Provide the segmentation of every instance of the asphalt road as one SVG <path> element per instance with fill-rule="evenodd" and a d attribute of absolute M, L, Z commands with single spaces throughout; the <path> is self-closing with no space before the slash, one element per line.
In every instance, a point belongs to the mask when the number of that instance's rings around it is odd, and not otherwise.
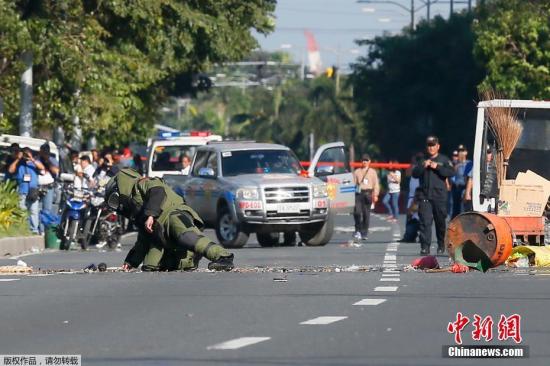
<path fill-rule="evenodd" d="M 550 276 L 541 271 L 533 274 L 500 270 L 494 272 L 458 274 L 403 271 L 403 267 L 419 256 L 419 244 L 396 244 L 403 228 L 374 216 L 370 239 L 359 247 L 348 246 L 352 230 L 352 217 L 338 217 L 336 235 L 329 245 L 320 248 L 302 247 L 259 248 L 252 236 L 249 246 L 235 252 L 238 272 L 213 273 L 203 270 L 192 273 L 71 273 L 40 276 L 0 276 L 0 354 L 81 354 L 84 365 L 482 365 L 548 365 L 550 361 Z M 454 335 L 447 333 L 447 325 L 456 319 L 458 311 L 473 319 L 473 314 L 492 315 L 494 339 L 489 342 L 471 340 L 471 323 L 462 331 L 463 343 L 470 345 L 515 345 L 513 340 L 499 341 L 497 336 L 499 315 L 521 314 L 522 345 L 529 346 L 529 359 L 451 359 L 442 357 L 442 346 L 454 344 Z M 20 258 L 35 268 L 78 270 L 91 263 L 106 262 L 108 266 L 120 265 L 133 239 L 126 237 L 123 252 L 49 252 Z M 15 264 L 16 259 L 0 259 L 0 265 Z M 439 256 L 440 264 L 445 265 L 449 259 Z M 354 271 L 359 266 L 370 271 Z M 275 267 L 286 272 L 270 272 Z"/>

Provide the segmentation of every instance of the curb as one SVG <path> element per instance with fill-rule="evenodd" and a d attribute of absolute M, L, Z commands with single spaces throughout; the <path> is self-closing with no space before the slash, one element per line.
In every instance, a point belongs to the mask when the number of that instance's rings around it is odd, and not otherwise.
<path fill-rule="evenodd" d="M 36 252 L 41 251 L 45 249 L 45 244 L 43 236 L 28 236 L 24 237 L 9 237 L 0 239 L 0 256 L 13 256 L 21 254 L 28 251 Z"/>

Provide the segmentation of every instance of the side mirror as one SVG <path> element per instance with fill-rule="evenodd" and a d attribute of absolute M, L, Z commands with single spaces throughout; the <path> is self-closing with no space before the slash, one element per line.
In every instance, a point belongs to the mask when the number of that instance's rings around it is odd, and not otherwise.
<path fill-rule="evenodd" d="M 215 177 L 215 173 L 213 169 L 212 168 L 204 167 L 202 168 L 200 168 L 198 173 L 199 177 L 207 178 L 211 178 Z"/>
<path fill-rule="evenodd" d="M 316 176 L 324 176 L 333 175 L 334 173 L 334 166 L 330 165 L 322 165 L 324 166 L 319 166 L 316 170 Z"/>
<path fill-rule="evenodd" d="M 60 180 L 63 182 L 73 182 L 75 178 L 75 175 L 71 173 L 61 173 L 60 176 Z"/>

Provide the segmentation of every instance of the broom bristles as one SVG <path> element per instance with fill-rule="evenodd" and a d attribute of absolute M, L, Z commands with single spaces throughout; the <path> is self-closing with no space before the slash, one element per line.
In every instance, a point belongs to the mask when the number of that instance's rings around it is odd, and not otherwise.
<path fill-rule="evenodd" d="M 520 138 L 523 128 L 517 117 L 518 111 L 510 107 L 508 103 L 503 101 L 499 101 L 499 95 L 489 88 L 481 93 L 482 100 L 491 101 L 491 106 L 486 109 L 487 113 L 488 125 L 496 140 L 498 150 L 497 151 L 496 161 L 498 187 L 500 187 L 503 180 L 506 179 L 506 173 L 509 159 Z"/>

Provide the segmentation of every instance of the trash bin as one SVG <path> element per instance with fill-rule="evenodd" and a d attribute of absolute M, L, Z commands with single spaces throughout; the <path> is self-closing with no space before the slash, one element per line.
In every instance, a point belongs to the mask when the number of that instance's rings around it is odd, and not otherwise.
<path fill-rule="evenodd" d="M 489 268 L 498 266 L 504 263 L 511 253 L 513 240 L 512 231 L 506 220 L 503 218 L 490 213 L 472 212 L 466 212 L 455 217 L 449 224 L 445 239 L 445 243 L 450 255 L 455 261 L 473 268 L 485 271 Z"/>
<path fill-rule="evenodd" d="M 45 232 L 45 247 L 48 249 L 59 249 L 60 247 L 60 240 L 57 236 L 57 226 L 53 225 L 52 225 L 48 227 L 47 228 Z"/>

